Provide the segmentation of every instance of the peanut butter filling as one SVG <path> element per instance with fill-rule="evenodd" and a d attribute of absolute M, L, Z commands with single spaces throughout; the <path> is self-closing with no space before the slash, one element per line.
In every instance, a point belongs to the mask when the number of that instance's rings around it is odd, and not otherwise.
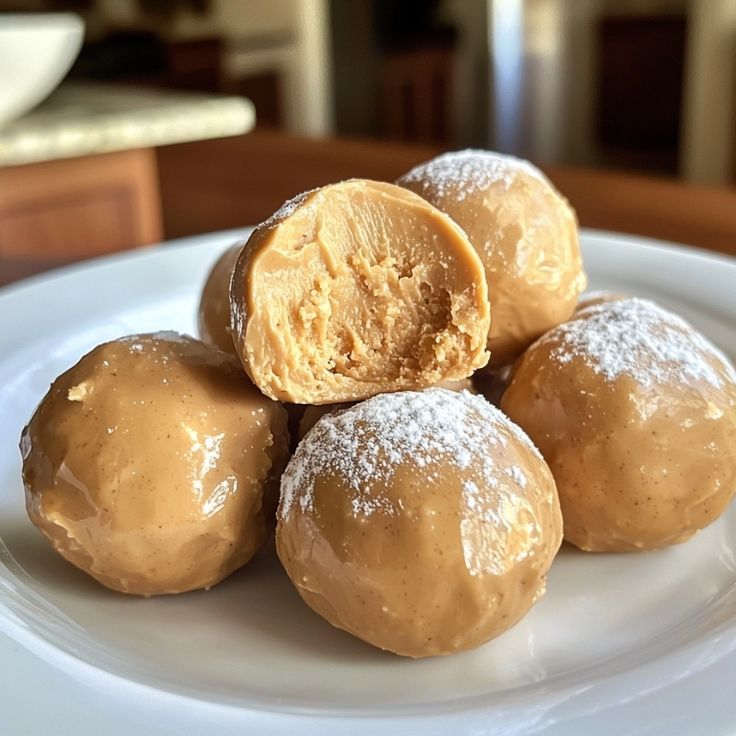
<path fill-rule="evenodd" d="M 301 195 L 256 230 L 238 260 L 232 284 L 233 335 L 242 363 L 256 385 L 268 396 L 290 402 L 314 404 L 355 401 L 381 392 L 428 386 L 442 381 L 463 379 L 487 361 L 485 343 L 490 317 L 483 265 L 462 231 L 446 216 L 420 198 L 394 185 L 364 180 L 352 180 Z"/>

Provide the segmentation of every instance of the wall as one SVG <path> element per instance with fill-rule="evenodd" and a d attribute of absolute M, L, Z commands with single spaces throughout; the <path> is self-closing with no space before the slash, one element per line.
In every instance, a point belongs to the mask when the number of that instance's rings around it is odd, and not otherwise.
<path fill-rule="evenodd" d="M 442 19 L 455 26 L 459 32 L 454 73 L 454 121 L 456 144 L 466 146 L 488 146 L 492 141 L 493 124 L 491 106 L 491 95 L 492 85 L 490 63 L 488 8 L 485 0 L 443 0 L 439 10 Z"/>
<path fill-rule="evenodd" d="M 687 13 L 689 0 L 577 0 L 571 3 L 560 0 L 565 12 L 564 27 L 567 48 L 564 62 L 568 81 L 566 86 L 564 104 L 567 110 L 565 126 L 566 130 L 561 143 L 561 156 L 569 162 L 581 165 L 595 165 L 600 160 L 594 136 L 594 113 L 596 81 L 598 72 L 595 41 L 596 23 L 601 14 L 620 15 L 662 15 Z"/>
<path fill-rule="evenodd" d="M 613 15 L 676 14 L 690 13 L 693 21 L 687 61 L 682 170 L 685 175 L 696 180 L 716 182 L 724 181 L 732 161 L 736 50 L 736 0 L 576 0 L 519 0 L 523 5 L 521 31 L 523 39 L 519 72 L 522 95 L 517 107 L 518 120 L 506 124 L 517 131 L 513 152 L 547 162 L 560 162 L 592 167 L 601 161 L 594 134 L 594 121 L 597 66 L 595 37 L 597 20 L 604 13 Z M 518 0 L 489 0 L 495 13 L 505 13 Z"/>
<path fill-rule="evenodd" d="M 147 28 L 169 39 L 188 39 L 200 37 L 219 36 L 225 39 L 226 47 L 224 65 L 226 72 L 234 77 L 267 71 L 278 71 L 283 78 L 282 105 L 287 129 L 294 133 L 308 135 L 326 135 L 332 131 L 332 92 L 329 35 L 328 0 L 211 0 L 211 11 L 203 16 L 187 10 L 178 12 L 172 17 L 164 19 L 154 15 L 142 16 L 135 0 L 96 0 L 94 10 L 86 14 L 89 38 L 99 36 L 112 26 L 120 28 Z"/>
<path fill-rule="evenodd" d="M 736 0 L 692 0 L 688 41 L 684 109 L 683 114 L 684 120 L 680 162 L 682 174 L 692 181 L 717 184 L 736 182 Z"/>
<path fill-rule="evenodd" d="M 381 61 L 376 39 L 373 0 L 337 0 L 330 3 L 330 20 L 334 52 L 333 79 L 336 105 L 335 112 L 335 126 L 342 134 L 363 136 L 379 134 L 380 79 Z"/>

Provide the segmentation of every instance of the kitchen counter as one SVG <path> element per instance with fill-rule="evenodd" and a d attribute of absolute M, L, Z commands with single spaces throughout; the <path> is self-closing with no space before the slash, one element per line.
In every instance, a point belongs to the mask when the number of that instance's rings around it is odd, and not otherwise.
<path fill-rule="evenodd" d="M 255 120 L 254 108 L 249 100 L 241 98 L 97 84 L 64 84 L 47 100 L 32 112 L 0 129 L 0 166 L 11 166 L 60 159 L 224 137 L 245 133 L 253 127 Z"/>
<path fill-rule="evenodd" d="M 250 131 L 256 119 L 252 103 L 244 98 L 110 85 L 65 83 L 34 111 L 0 129 L 0 284 L 43 270 L 78 260 L 161 241 L 163 235 L 156 153 L 157 147 L 234 136 Z"/>

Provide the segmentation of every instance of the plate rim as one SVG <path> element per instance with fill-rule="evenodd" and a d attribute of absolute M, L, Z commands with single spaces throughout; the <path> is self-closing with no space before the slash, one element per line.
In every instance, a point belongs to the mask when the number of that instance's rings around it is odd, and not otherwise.
<path fill-rule="evenodd" d="M 470 696 L 443 703 L 437 710 L 415 705 L 404 711 L 401 705 L 377 712 L 367 713 L 359 709 L 339 710 L 333 715 L 317 708 L 276 708 L 256 704 L 230 703 L 170 690 L 151 684 L 131 679 L 80 658 L 60 648 L 23 624 L 3 603 L 3 591 L 0 587 L 0 630 L 48 663 L 86 682 L 98 681 L 101 674 L 118 688 L 152 693 L 179 701 L 194 702 L 217 708 L 224 708 L 256 714 L 338 719 L 362 718 L 413 717 L 433 713 L 439 716 L 477 711 L 487 713 L 507 704 L 477 702 L 489 695 Z M 154 258 L 174 248 L 184 249 L 207 245 L 213 248 L 244 239 L 252 228 L 239 228 L 174 240 L 137 250 L 113 254 L 32 277 L 0 289 L 0 313 L 18 296 L 41 289 L 52 283 L 78 278 L 83 279 L 102 268 L 114 268 L 120 263 Z M 733 269 L 736 276 L 736 258 L 720 253 L 712 253 L 688 246 L 637 236 L 582 228 L 582 240 L 589 242 L 603 241 L 626 247 L 648 248 L 652 252 L 675 253 Z M 628 668 L 595 679 L 591 687 L 598 687 L 632 677 L 639 672 L 681 657 L 685 653 L 702 648 L 703 640 L 714 637 L 711 630 L 674 651 L 645 662 L 634 669 Z M 727 652 L 703 663 L 688 672 L 688 677 L 698 674 L 716 662 L 731 657 L 736 674 L 736 620 L 723 623 L 719 629 L 732 633 Z M 559 696 L 566 689 L 554 691 Z M 672 683 L 667 681 L 660 686 L 666 687 Z"/>

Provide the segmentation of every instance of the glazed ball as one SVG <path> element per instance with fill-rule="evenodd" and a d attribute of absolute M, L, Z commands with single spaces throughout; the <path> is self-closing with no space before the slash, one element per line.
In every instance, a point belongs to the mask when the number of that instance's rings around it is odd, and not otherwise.
<path fill-rule="evenodd" d="M 462 380 L 487 362 L 486 339 L 490 317 L 485 276 L 480 260 L 460 228 L 450 218 L 413 193 L 391 184 L 355 179 L 308 192 L 292 200 L 256 229 L 238 258 L 231 286 L 232 329 L 236 348 L 248 376 L 266 395 L 282 401 L 306 404 L 326 404 L 356 401 L 379 393 L 430 386 L 444 380 Z"/>
<path fill-rule="evenodd" d="M 450 381 L 452 380 L 443 381 L 435 385 L 435 387 L 442 388 L 457 392 L 467 391 L 471 393 L 477 393 L 471 377 L 465 379 Z"/>
<path fill-rule="evenodd" d="M 209 588 L 246 563 L 264 543 L 273 526 L 278 479 L 289 454 L 284 408 L 261 395 L 245 378 L 235 358 L 195 340 L 171 332 L 127 337 L 100 345 L 55 380 L 21 436 L 26 504 L 30 518 L 60 555 L 111 589 L 145 596 Z"/>
<path fill-rule="evenodd" d="M 348 403 L 346 404 L 332 404 L 307 406 L 299 419 L 297 436 L 300 441 L 317 422 L 325 414 L 344 409 L 353 405 Z M 476 394 L 477 392 L 470 378 L 457 381 L 448 381 L 438 384 L 439 387 L 454 391 L 469 391 Z"/>
<path fill-rule="evenodd" d="M 206 280 L 201 296 L 198 311 L 198 332 L 202 340 L 217 347 L 221 350 L 234 355 L 236 354 L 231 332 L 231 317 L 229 297 L 230 282 L 237 258 L 244 244 L 238 243 L 222 253 L 211 269 Z"/>
<path fill-rule="evenodd" d="M 628 298 L 599 302 L 577 312 L 574 319 L 548 332 L 524 354 L 502 399 L 501 408 L 528 433 L 541 450 L 555 477 L 563 512 L 565 538 L 585 551 L 620 551 L 652 549 L 684 541 L 719 517 L 736 491 L 736 377 L 726 358 L 705 338 L 677 316 L 647 300 Z"/>
<path fill-rule="evenodd" d="M 489 366 L 498 367 L 511 363 L 534 340 L 549 329 L 569 318 L 586 283 L 579 246 L 576 216 L 569 204 L 538 169 L 525 161 L 488 151 L 466 150 L 442 155 L 416 167 L 399 179 L 398 184 L 415 192 L 453 218 L 463 229 L 483 262 L 488 284 L 492 318 L 488 338 L 488 347 L 491 352 Z"/>
<path fill-rule="evenodd" d="M 300 419 L 297 432 L 298 440 L 300 442 L 323 416 L 354 406 L 350 403 L 343 404 L 331 404 L 307 406 Z"/>
<path fill-rule="evenodd" d="M 276 546 L 283 566 L 305 602 L 327 621 L 377 647 L 411 657 L 441 655 L 475 647 L 502 633 L 518 621 L 544 592 L 547 573 L 561 542 L 561 516 L 552 476 L 538 452 L 522 431 L 480 396 L 434 388 L 422 391 L 380 395 L 340 412 L 324 415 L 300 444 L 283 477 Z"/>

